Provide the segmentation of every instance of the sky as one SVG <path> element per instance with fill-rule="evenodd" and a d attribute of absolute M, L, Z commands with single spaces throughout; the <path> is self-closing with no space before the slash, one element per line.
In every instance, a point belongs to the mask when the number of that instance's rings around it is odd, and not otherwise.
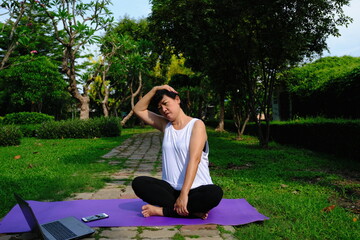
<path fill-rule="evenodd" d="M 334 37 L 330 36 L 327 40 L 328 47 L 331 53 L 324 52 L 324 56 L 342 56 L 347 55 L 355 57 L 360 57 L 360 0 L 350 0 L 350 7 L 344 7 L 345 14 L 353 18 L 353 22 L 349 24 L 347 28 L 345 27 L 339 27 L 341 37 Z M 111 7 L 111 9 L 114 14 L 115 20 L 118 20 L 126 15 L 130 17 L 135 19 L 144 18 L 148 16 L 151 12 L 151 5 L 148 0 L 112 0 L 113 4 Z"/>

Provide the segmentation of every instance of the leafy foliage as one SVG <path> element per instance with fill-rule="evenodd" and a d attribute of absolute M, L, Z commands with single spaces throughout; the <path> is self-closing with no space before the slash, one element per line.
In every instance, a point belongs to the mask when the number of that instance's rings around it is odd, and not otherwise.
<path fill-rule="evenodd" d="M 285 73 L 283 77 L 288 84 L 289 90 L 294 93 L 304 95 L 304 94 L 309 95 L 314 91 L 320 89 L 330 81 L 336 79 L 341 79 L 345 77 L 350 72 L 354 69 L 360 67 L 360 57 L 342 56 L 344 57 L 327 57 L 321 58 L 311 63 L 308 63 L 302 66 L 294 68 Z"/>
<path fill-rule="evenodd" d="M 0 126 L 0 146 L 6 146 L 19 145 L 21 140 L 22 135 L 20 130 L 19 127 L 18 127 L 14 125 L 8 125 L 6 126 Z"/>
<path fill-rule="evenodd" d="M 119 136 L 121 132 L 120 119 L 112 117 L 110 118 L 98 118 L 83 120 L 78 119 L 74 120 L 56 121 L 51 122 L 43 123 L 41 128 L 37 132 L 38 138 L 45 139 L 73 138 L 89 138 L 110 137 Z"/>
<path fill-rule="evenodd" d="M 281 144 L 286 144 L 335 155 L 341 157 L 358 160 L 360 153 L 359 145 L 360 139 L 360 120 L 334 119 L 329 119 L 318 117 L 320 118 L 299 119 L 301 120 L 274 122 L 270 122 L 270 139 Z M 257 134 L 257 127 L 253 124 L 248 124 L 245 130 L 245 134 L 256 136 Z M 233 132 L 237 131 L 233 121 L 225 121 L 225 129 L 228 131 Z M 205 123 L 212 127 L 216 126 L 216 122 L 209 121 Z M 265 123 L 260 126 L 265 129 Z"/>
<path fill-rule="evenodd" d="M 270 122 L 271 104 L 271 99 L 278 73 L 290 66 L 321 53 L 326 47 L 326 38 L 330 35 L 338 35 L 337 25 L 346 25 L 350 20 L 342 11 L 342 6 L 347 5 L 350 1 L 336 0 L 317 0 L 295 1 L 290 0 L 276 1 L 232 1 L 200 0 L 186 1 L 152 0 L 153 11 L 150 17 L 151 26 L 160 42 L 165 42 L 169 46 L 174 46 L 176 51 L 183 53 L 192 69 L 208 75 L 215 92 L 220 96 L 218 104 L 222 105 L 219 116 L 223 115 L 223 105 L 227 92 L 233 89 L 247 89 L 243 97 L 250 109 L 254 120 L 256 120 L 260 110 L 265 116 L 266 121 Z M 268 131 L 263 132 L 259 131 L 259 137 L 261 145 L 266 146 L 269 140 Z"/>
<path fill-rule="evenodd" d="M 15 124 L 19 125 L 28 124 L 37 124 L 54 120 L 54 117 L 43 113 L 31 112 L 20 112 L 16 113 L 6 114 L 3 120 L 3 123 L 6 124 Z"/>
<path fill-rule="evenodd" d="M 333 118 L 360 118 L 360 109 L 357 107 L 360 103 L 359 93 L 360 89 L 360 58 L 346 56 L 342 57 L 327 57 L 291 70 L 282 76 L 286 83 L 292 95 L 293 109 L 293 115 L 298 117 L 321 116 Z"/>
<path fill-rule="evenodd" d="M 28 105 L 32 108 L 27 110 L 40 111 L 45 103 L 46 105 L 45 99 L 54 99 L 63 97 L 66 88 L 66 84 L 61 75 L 56 64 L 47 57 L 41 56 L 38 57 L 27 55 L 18 58 L 17 62 L 6 69 L 0 71 L 1 80 L 0 83 L 0 89 L 3 91 L 4 95 L 8 97 L 11 104 L 9 105 L 19 105 L 23 106 Z"/>
<path fill-rule="evenodd" d="M 23 125 L 19 125 L 20 130 L 24 138 L 25 137 L 35 137 L 37 136 L 37 132 L 39 128 L 40 129 L 42 125 L 40 124 L 27 124 Z"/>

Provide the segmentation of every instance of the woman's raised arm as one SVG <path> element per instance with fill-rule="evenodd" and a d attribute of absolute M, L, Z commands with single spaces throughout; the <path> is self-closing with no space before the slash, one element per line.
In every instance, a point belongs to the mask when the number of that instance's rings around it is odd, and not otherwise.
<path fill-rule="evenodd" d="M 145 96 L 138 101 L 133 110 L 135 114 L 147 124 L 163 132 L 168 121 L 162 116 L 148 110 L 148 106 L 149 106 L 151 100 L 155 94 L 157 90 L 160 90 L 165 89 L 171 91 L 176 92 L 173 88 L 167 85 L 164 85 L 160 86 L 156 86 L 151 89 Z"/>

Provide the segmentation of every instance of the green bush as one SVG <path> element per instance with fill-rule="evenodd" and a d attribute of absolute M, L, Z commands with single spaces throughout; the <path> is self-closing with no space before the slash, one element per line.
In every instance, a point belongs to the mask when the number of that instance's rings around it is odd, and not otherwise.
<path fill-rule="evenodd" d="M 352 159 L 359 159 L 360 153 L 360 149 L 359 145 L 360 141 L 360 120 L 354 120 L 332 119 L 318 118 L 313 119 L 307 119 L 298 121 L 278 122 L 270 122 L 270 139 L 278 143 L 292 145 L 305 148 L 316 151 L 332 154 L 340 157 L 344 157 Z M 246 127 L 245 134 L 252 135 L 257 135 L 257 126 L 254 124 L 250 124 Z M 265 123 L 264 125 L 261 127 L 265 127 Z"/>
<path fill-rule="evenodd" d="M 39 124 L 44 122 L 53 121 L 54 121 L 54 117 L 46 114 L 35 112 L 20 112 L 16 113 L 6 114 L 3 120 L 3 124 L 15 124 L 19 125 L 28 124 Z"/>
<path fill-rule="evenodd" d="M 0 146 L 6 146 L 19 145 L 21 140 L 22 134 L 19 128 L 19 127 L 12 125 L 9 125 L 5 126 L 0 126 Z"/>
<path fill-rule="evenodd" d="M 121 132 L 121 130 L 120 119 L 118 118 L 113 117 L 109 118 L 99 117 L 101 118 L 96 118 L 92 120 L 95 125 L 99 127 L 100 131 L 100 135 L 106 137 L 112 137 L 119 136 Z"/>
<path fill-rule="evenodd" d="M 55 121 L 47 122 L 43 123 L 41 127 L 37 130 L 37 134 L 38 138 L 48 139 L 71 138 L 83 138 L 106 137 L 110 137 L 119 136 L 121 132 L 121 127 L 119 118 L 95 118 L 93 119 L 83 120 L 75 119 L 77 120 Z"/>
<path fill-rule="evenodd" d="M 330 119 L 318 117 L 319 118 L 303 119 L 292 121 L 279 121 L 270 123 L 270 140 L 283 144 L 291 145 L 334 155 L 351 159 L 359 160 L 360 152 L 360 120 Z M 257 136 L 258 132 L 258 128 L 256 124 L 252 123 L 248 123 L 243 134 Z M 225 130 L 232 132 L 236 132 L 236 128 L 234 122 L 230 120 L 225 120 Z M 206 121 L 206 125 L 212 127 L 217 127 L 218 121 Z M 265 130 L 265 124 L 262 124 L 263 130 Z"/>
<path fill-rule="evenodd" d="M 0 125 L 3 125 L 3 121 L 4 117 L 1 117 L 0 115 Z"/>
<path fill-rule="evenodd" d="M 28 124 L 24 125 L 18 125 L 20 129 L 20 130 L 22 133 L 23 137 L 36 137 L 38 129 L 41 128 L 41 124 Z"/>
<path fill-rule="evenodd" d="M 287 124 L 274 124 L 270 125 L 271 137 L 274 141 L 284 144 L 289 144 L 307 148 L 312 150 L 324 152 L 347 158 L 359 159 L 360 153 L 359 142 L 360 144 L 360 121 L 352 120 L 334 120 L 332 121 L 328 121 L 318 122 L 314 121 L 304 122 L 290 122 Z"/>

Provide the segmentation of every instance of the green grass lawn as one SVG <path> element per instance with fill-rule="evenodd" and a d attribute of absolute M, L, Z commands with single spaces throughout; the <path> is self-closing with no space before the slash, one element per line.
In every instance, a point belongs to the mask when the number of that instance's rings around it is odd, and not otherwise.
<path fill-rule="evenodd" d="M 235 135 L 227 133 L 219 133 L 209 130 L 211 172 L 213 180 L 224 189 L 224 198 L 244 198 L 262 213 L 271 219 L 266 222 L 237 226 L 235 236 L 240 239 L 359 239 L 360 233 L 360 182 L 359 177 L 360 164 L 303 149 L 293 148 L 272 143 L 269 150 L 261 149 L 256 138 L 246 136 L 243 141 L 234 141 Z M 38 200 L 62 200 L 76 192 L 84 192 L 93 191 L 104 186 L 105 182 L 109 180 L 107 175 L 123 167 L 122 165 L 112 166 L 104 162 L 100 162 L 101 157 L 134 133 L 149 131 L 149 129 L 124 129 L 121 137 L 97 139 L 74 139 L 44 140 L 32 138 L 24 138 L 20 146 L 0 147 L 0 217 L 4 216 L 15 204 L 12 193 L 17 192 L 27 199 Z M 327 212 L 323 209 L 335 204 L 335 209 Z"/>
<path fill-rule="evenodd" d="M 234 135 L 209 131 L 210 160 L 213 164 L 211 169 L 213 180 L 223 188 L 225 194 L 223 198 L 244 198 L 262 213 L 270 218 L 268 221 L 236 227 L 236 236 L 240 239 L 360 239 L 360 221 L 359 217 L 360 209 L 360 164 L 305 150 L 293 148 L 272 143 L 269 150 L 261 149 L 258 145 L 258 141 L 252 137 L 245 137 L 245 141 L 234 141 Z M 334 210 L 328 211 L 323 209 L 335 204 Z"/>
<path fill-rule="evenodd" d="M 112 159 L 106 159 L 105 162 L 98 162 L 103 159 L 101 157 L 133 134 L 140 132 L 149 131 L 149 129 L 122 129 L 122 137 L 87 139 L 56 139 L 52 140 L 31 138 L 23 138 L 19 146 L 0 147 L 0 219 L 15 205 L 14 192 L 18 193 L 26 199 L 37 200 L 62 200 L 76 192 L 85 192 L 94 191 L 104 186 L 105 182 L 109 180 L 107 176 L 111 173 L 122 167 L 122 164 L 112 166 L 106 163 Z"/>

